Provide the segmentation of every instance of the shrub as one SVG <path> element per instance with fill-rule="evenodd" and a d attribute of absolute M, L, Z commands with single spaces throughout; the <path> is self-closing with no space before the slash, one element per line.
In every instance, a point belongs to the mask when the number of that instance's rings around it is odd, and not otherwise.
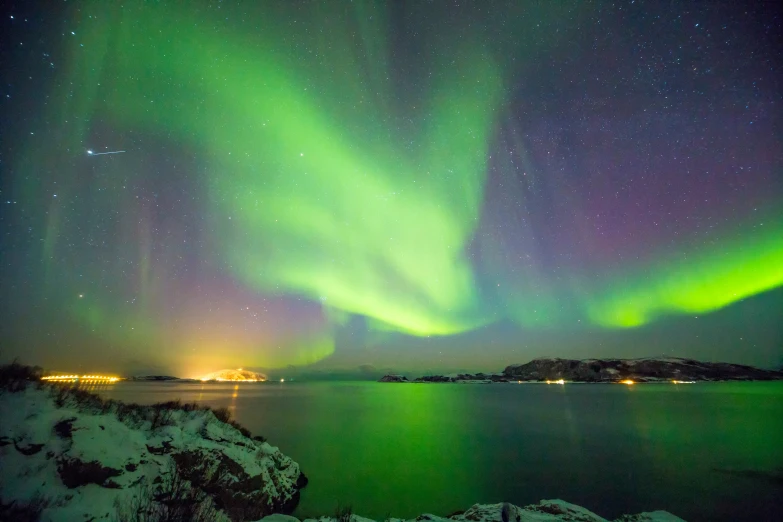
<path fill-rule="evenodd" d="M 133 405 L 120 402 L 116 402 L 116 415 L 119 421 L 125 423 L 133 414 L 137 409 Z"/>
<path fill-rule="evenodd" d="M 352 518 L 352 507 L 349 505 L 341 507 L 339 503 L 338 504 L 335 513 L 335 519 L 339 522 L 351 522 Z"/>
<path fill-rule="evenodd" d="M 199 404 L 195 402 L 185 403 L 180 406 L 182 410 L 187 412 L 194 411 L 204 411 L 209 409 L 209 407 Z"/>
<path fill-rule="evenodd" d="M 26 387 L 28 383 L 35 381 L 39 381 L 42 375 L 42 369 L 37 367 L 22 365 L 16 359 L 9 364 L 0 366 L 0 389 L 7 390 L 11 392 L 17 392 L 22 390 Z"/>
<path fill-rule="evenodd" d="M 230 410 L 226 407 L 222 407 L 217 409 L 212 409 L 213 413 L 218 420 L 225 423 L 230 423 L 232 415 Z"/>
<path fill-rule="evenodd" d="M 159 402 L 152 405 L 153 408 L 165 410 L 173 410 L 182 409 L 182 404 L 179 398 L 174 400 L 163 402 Z"/>
<path fill-rule="evenodd" d="M 48 385 L 51 391 L 50 392 L 54 398 L 55 402 L 58 407 L 63 407 L 70 402 L 80 411 L 91 413 L 101 413 L 105 411 L 107 407 L 107 401 L 91 392 L 78 388 L 78 385 L 57 383 L 53 383 Z"/>
<path fill-rule="evenodd" d="M 174 424 L 173 417 L 174 410 L 172 409 L 164 408 L 157 404 L 152 406 L 151 429 L 155 430 L 161 427 L 169 426 Z"/>
<path fill-rule="evenodd" d="M 61 408 L 64 407 L 67 400 L 69 396 L 69 388 L 65 386 L 59 386 L 54 389 L 54 400 L 56 405 Z"/>
<path fill-rule="evenodd" d="M 105 401 L 99 396 L 91 392 L 75 387 L 66 388 L 69 392 L 69 394 L 79 410 L 84 412 L 95 413 L 102 411 L 104 406 Z"/>
<path fill-rule="evenodd" d="M 267 440 L 264 436 L 258 435 L 256 435 L 251 438 L 254 440 L 262 443 L 267 442 Z"/>
<path fill-rule="evenodd" d="M 231 426 L 238 430 L 241 434 L 247 438 L 252 438 L 252 433 L 246 428 L 237 422 L 233 420 L 229 421 L 229 423 Z"/>
<path fill-rule="evenodd" d="M 27 503 L 21 503 L 17 501 L 12 501 L 6 505 L 0 498 L 0 520 L 5 520 L 19 522 L 38 522 L 41 517 L 42 511 L 49 506 L 50 501 L 39 494 L 35 494 Z"/>
<path fill-rule="evenodd" d="M 128 496 L 123 501 L 119 498 L 115 501 L 116 521 L 122 522 L 211 522 L 217 518 L 218 513 L 213 502 L 203 490 L 195 487 L 180 474 L 175 465 L 171 470 L 155 487 L 148 482 L 137 487 L 135 495 Z"/>

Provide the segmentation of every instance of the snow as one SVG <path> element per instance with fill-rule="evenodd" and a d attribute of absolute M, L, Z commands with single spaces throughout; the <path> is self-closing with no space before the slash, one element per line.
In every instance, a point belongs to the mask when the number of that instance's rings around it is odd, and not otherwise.
<path fill-rule="evenodd" d="M 0 416 L 3 420 L 0 430 L 0 464 L 3 470 L 0 480 L 0 497 L 6 502 L 14 500 L 21 504 L 30 502 L 38 495 L 44 494 L 49 504 L 42 514 L 43 521 L 76 520 L 112 520 L 116 514 L 115 502 L 121 502 L 129 496 L 138 494 L 137 484 L 148 483 L 173 468 L 172 454 L 181 451 L 202 451 L 211 456 L 221 454 L 240 466 L 249 477 L 262 476 L 262 492 L 267 495 L 270 503 L 287 501 L 299 490 L 295 485 L 300 476 L 299 466 L 273 446 L 247 438 L 235 428 L 218 420 L 210 410 L 170 410 L 171 416 L 168 425 L 153 429 L 150 421 L 130 418 L 120 421 L 115 411 L 91 411 L 70 396 L 60 408 L 55 402 L 57 389 L 49 385 L 39 387 L 31 385 L 16 393 L 0 392 Z M 69 488 L 64 484 L 57 466 L 72 460 L 80 464 L 93 462 L 120 473 L 99 484 L 90 483 Z M 55 430 L 56 423 L 72 419 L 70 436 L 58 435 Z M 42 449 L 26 456 L 21 450 L 43 444 Z M 163 454 L 153 454 L 158 448 Z"/>
<path fill-rule="evenodd" d="M 658 510 L 653 512 L 645 512 L 634 515 L 625 515 L 619 518 L 616 522 L 684 522 L 679 518 L 666 511 Z"/>
<path fill-rule="evenodd" d="M 560 521 L 583 522 L 608 522 L 607 520 L 585 508 L 557 499 L 541 501 L 537 504 L 521 507 L 507 503 L 487 504 L 483 505 L 477 504 L 471 507 L 463 513 L 446 518 L 430 514 L 424 514 L 412 519 L 388 518 L 383 522 L 541 522 L 556 522 Z M 654 512 L 622 516 L 617 522 L 684 522 L 683 520 L 665 511 Z M 295 517 L 279 515 L 272 515 L 261 519 L 264 522 L 300 522 Z M 317 519 L 308 518 L 301 522 L 347 522 L 334 517 L 325 516 Z M 377 522 L 371 519 L 352 514 L 349 522 Z"/>
<path fill-rule="evenodd" d="M 297 518 L 289 515 L 277 514 L 273 514 L 263 518 L 264 521 L 269 522 L 301 522 Z"/>

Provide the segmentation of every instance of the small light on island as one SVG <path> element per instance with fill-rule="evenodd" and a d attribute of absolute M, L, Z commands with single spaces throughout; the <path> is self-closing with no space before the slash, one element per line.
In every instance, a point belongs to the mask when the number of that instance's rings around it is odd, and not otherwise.
<path fill-rule="evenodd" d="M 620 383 L 628 385 L 632 385 L 636 383 L 634 381 L 630 379 L 628 379 L 620 381 Z"/>
<path fill-rule="evenodd" d="M 566 381 L 563 379 L 558 379 L 558 380 L 551 381 L 553 380 L 546 380 L 547 385 L 548 384 L 553 384 L 551 383 L 557 384 L 564 385 Z M 520 381 L 519 381 L 520 383 L 522 382 Z"/>
<path fill-rule="evenodd" d="M 282 383 L 286 380 L 283 378 L 281 378 L 280 381 Z"/>
<path fill-rule="evenodd" d="M 266 375 L 241 368 L 235 369 L 237 370 L 228 369 L 215 372 L 200 377 L 200 380 L 205 382 L 209 381 L 224 382 L 262 382 L 266 381 Z"/>
<path fill-rule="evenodd" d="M 696 382 L 694 381 L 689 381 L 675 380 L 670 381 L 674 384 L 692 384 Z"/>

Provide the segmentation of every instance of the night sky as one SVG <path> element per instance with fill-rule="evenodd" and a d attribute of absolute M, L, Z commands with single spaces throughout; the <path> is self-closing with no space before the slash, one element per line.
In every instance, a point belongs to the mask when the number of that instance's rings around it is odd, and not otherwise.
<path fill-rule="evenodd" d="M 547 2 L 193 2 L 94 2 L 6 4 L 3 12 L 0 247 L 0 357 L 67 371 L 164 372 L 189 377 L 231 366 L 270 370 L 429 371 L 494 370 L 539 356 L 596 357 L 683 356 L 770 366 L 783 364 L 783 16 L 774 2 Z"/>

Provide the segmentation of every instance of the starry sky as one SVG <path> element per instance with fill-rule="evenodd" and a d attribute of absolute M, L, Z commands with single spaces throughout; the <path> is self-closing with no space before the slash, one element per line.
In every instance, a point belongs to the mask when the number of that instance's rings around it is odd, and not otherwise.
<path fill-rule="evenodd" d="M 70 371 L 165 372 L 187 377 L 238 366 L 275 371 L 489 371 L 540 356 L 589 357 L 683 356 L 769 366 L 783 364 L 783 99 L 781 44 L 783 14 L 774 4 L 634 2 L 193 2 L 4 3 L 2 58 L 0 338 L 1 357 Z"/>

